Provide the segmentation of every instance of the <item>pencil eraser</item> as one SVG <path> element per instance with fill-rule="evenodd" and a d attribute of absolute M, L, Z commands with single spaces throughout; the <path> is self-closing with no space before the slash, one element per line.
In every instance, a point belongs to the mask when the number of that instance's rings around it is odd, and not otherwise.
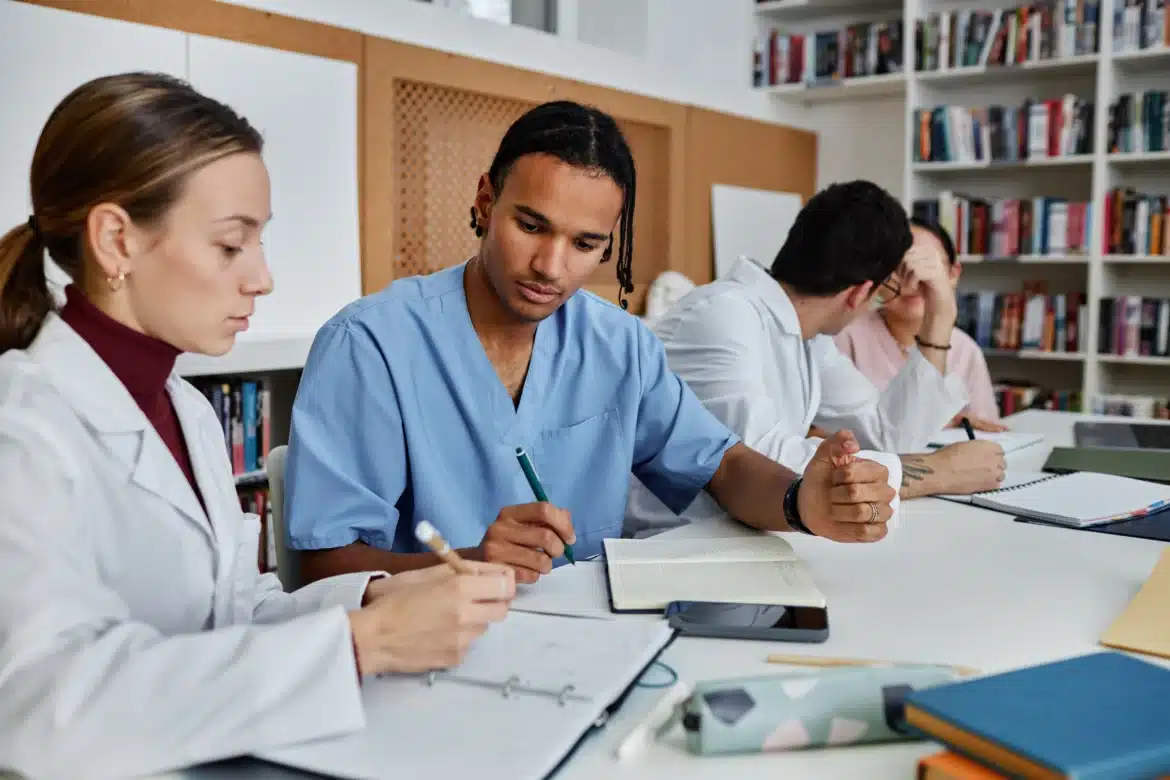
<path fill-rule="evenodd" d="M 415 529 L 416 538 L 421 542 L 425 544 L 431 541 L 437 535 L 437 531 L 429 522 L 424 520 L 419 522 Z"/>

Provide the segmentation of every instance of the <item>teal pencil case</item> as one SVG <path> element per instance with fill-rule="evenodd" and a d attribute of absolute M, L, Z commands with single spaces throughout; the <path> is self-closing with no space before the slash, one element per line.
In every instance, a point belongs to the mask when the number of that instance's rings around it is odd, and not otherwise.
<path fill-rule="evenodd" d="M 689 697 L 680 704 L 678 713 L 690 752 L 701 755 L 793 750 L 919 739 L 903 727 L 904 700 L 911 691 L 956 681 L 961 672 L 953 667 L 937 665 L 898 665 L 875 667 L 845 667 L 698 683 Z"/>

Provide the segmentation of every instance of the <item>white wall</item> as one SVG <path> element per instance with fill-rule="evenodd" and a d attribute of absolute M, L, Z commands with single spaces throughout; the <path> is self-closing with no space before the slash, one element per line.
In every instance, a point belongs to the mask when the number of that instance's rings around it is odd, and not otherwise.
<path fill-rule="evenodd" d="M 814 108 L 812 115 L 818 135 L 817 188 L 822 188 L 834 182 L 866 178 L 885 188 L 900 200 L 903 196 L 906 159 L 905 136 L 905 97 L 898 96 L 893 98 L 844 104 L 831 104 Z"/>
<path fill-rule="evenodd" d="M 562 35 L 552 35 L 522 27 L 502 25 L 412 0 L 219 0 L 359 31 L 369 34 L 654 97 L 803 128 L 813 128 L 812 113 L 802 108 L 785 105 L 751 89 L 750 58 L 754 27 L 753 0 L 559 0 L 558 14 Z M 610 41 L 609 49 L 579 41 L 582 27 L 588 39 Z M 644 29 L 644 53 L 637 52 Z"/>

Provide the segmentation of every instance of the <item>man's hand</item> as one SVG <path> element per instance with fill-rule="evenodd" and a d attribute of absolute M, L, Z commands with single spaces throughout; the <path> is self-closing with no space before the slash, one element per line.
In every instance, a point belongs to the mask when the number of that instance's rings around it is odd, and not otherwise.
<path fill-rule="evenodd" d="M 1002 447 L 996 443 L 984 440 L 957 442 L 928 454 L 901 456 L 903 467 L 902 495 L 904 499 L 936 494 L 964 494 L 997 488 L 1002 482 L 1007 467 Z"/>
<path fill-rule="evenodd" d="M 573 544 L 576 540 L 569 511 L 542 502 L 505 507 L 487 531 L 474 556 L 484 561 L 512 566 L 517 583 L 531 584 L 552 570 L 552 561 L 564 554 L 565 544 Z"/>
<path fill-rule="evenodd" d="M 1009 430 L 1007 426 L 997 422 L 965 414 L 961 412 L 952 418 L 947 427 L 954 428 L 962 427 L 962 420 L 965 416 L 974 430 L 986 432 L 1004 432 Z"/>
<path fill-rule="evenodd" d="M 1005 476 L 1006 462 L 1002 447 L 994 442 L 977 440 L 957 443 L 944 447 L 933 453 L 936 471 L 940 476 L 941 488 L 939 492 L 965 494 L 998 488 Z"/>
<path fill-rule="evenodd" d="M 879 462 L 853 457 L 860 448 L 850 431 L 841 431 L 821 443 L 805 470 L 797 498 L 801 521 L 816 535 L 839 542 L 875 542 L 887 535 L 886 524 L 892 515 L 891 503 L 896 495 L 888 483 L 888 469 Z"/>

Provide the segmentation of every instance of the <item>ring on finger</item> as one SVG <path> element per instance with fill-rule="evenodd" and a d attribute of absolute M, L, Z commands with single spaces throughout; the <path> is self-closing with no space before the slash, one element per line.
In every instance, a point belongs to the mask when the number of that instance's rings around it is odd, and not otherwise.
<path fill-rule="evenodd" d="M 871 501 L 869 503 L 871 514 L 868 523 L 878 523 L 880 516 L 880 511 L 877 502 Z"/>

